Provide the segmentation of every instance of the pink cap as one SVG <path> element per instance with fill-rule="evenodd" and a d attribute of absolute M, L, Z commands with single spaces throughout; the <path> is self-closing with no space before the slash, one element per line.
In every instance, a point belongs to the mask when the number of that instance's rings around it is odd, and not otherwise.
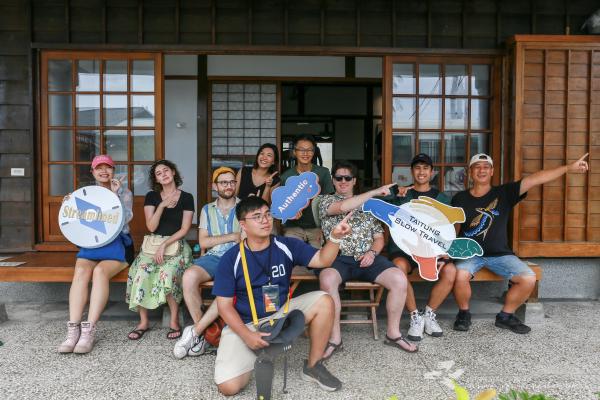
<path fill-rule="evenodd" d="M 91 166 L 92 166 L 92 169 L 95 169 L 98 165 L 102 164 L 106 164 L 112 167 L 116 166 L 115 165 L 113 160 L 110 156 L 106 155 L 98 155 L 93 158 Z"/>

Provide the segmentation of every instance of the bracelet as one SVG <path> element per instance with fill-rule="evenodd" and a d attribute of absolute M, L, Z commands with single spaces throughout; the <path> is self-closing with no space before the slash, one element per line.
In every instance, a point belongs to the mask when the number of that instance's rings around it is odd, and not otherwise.
<path fill-rule="evenodd" d="M 335 237 L 331 236 L 329 237 L 329 241 L 335 244 L 341 244 L 343 239 L 333 238 Z"/>

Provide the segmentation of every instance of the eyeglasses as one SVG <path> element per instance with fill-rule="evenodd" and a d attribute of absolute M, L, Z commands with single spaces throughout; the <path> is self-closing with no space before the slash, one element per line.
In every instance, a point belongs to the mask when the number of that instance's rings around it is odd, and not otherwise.
<path fill-rule="evenodd" d="M 230 181 L 217 181 L 216 183 L 223 186 L 235 186 L 237 182 L 236 180 L 232 180 Z"/>
<path fill-rule="evenodd" d="M 247 217 L 243 218 L 243 220 L 252 220 L 256 222 L 257 223 L 261 223 L 265 218 L 268 222 L 269 221 L 273 219 L 273 215 L 269 212 L 265 212 L 264 214 L 257 214 Z"/>
<path fill-rule="evenodd" d="M 338 182 L 340 182 L 344 180 L 347 182 L 353 181 L 351 180 L 355 178 L 353 176 L 345 175 L 335 175 L 333 178 Z"/>
<path fill-rule="evenodd" d="M 296 148 L 295 151 L 299 153 L 312 153 L 314 152 L 314 148 Z"/>

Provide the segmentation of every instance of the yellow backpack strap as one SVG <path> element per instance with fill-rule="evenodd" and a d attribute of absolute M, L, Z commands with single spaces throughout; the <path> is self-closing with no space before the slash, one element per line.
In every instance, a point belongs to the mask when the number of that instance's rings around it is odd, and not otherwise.
<path fill-rule="evenodd" d="M 252 288 L 248 271 L 247 262 L 245 254 L 245 249 L 244 242 L 243 239 L 240 243 L 240 252 L 243 270 L 245 282 L 246 285 L 252 316 L 254 326 L 258 326 L 258 321 L 256 309 L 253 294 Z"/>

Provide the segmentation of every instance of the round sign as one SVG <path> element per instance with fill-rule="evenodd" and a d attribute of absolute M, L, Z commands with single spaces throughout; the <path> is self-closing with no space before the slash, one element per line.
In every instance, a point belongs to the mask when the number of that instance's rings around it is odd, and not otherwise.
<path fill-rule="evenodd" d="M 82 187 L 70 194 L 67 199 L 63 202 L 59 211 L 58 223 L 62 233 L 68 240 L 79 247 L 88 248 L 96 248 L 106 245 L 116 238 L 122 230 L 124 223 L 123 206 L 117 195 L 110 190 L 98 185 Z"/>

